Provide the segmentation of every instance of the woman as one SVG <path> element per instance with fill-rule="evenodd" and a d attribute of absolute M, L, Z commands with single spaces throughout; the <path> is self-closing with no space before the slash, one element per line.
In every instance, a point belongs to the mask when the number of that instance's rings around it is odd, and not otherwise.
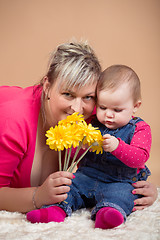
<path fill-rule="evenodd" d="M 40 207 L 43 205 L 48 205 L 65 200 L 70 189 L 69 186 L 72 182 L 73 174 L 66 172 L 58 172 L 58 157 L 57 152 L 49 149 L 45 142 L 45 132 L 52 126 L 54 127 L 58 122 L 74 112 L 78 112 L 84 115 L 85 120 L 90 117 L 95 106 L 96 88 L 97 82 L 101 73 L 101 67 L 92 49 L 85 43 L 71 43 L 63 44 L 58 47 L 51 58 L 51 62 L 47 73 L 38 86 L 30 87 L 24 89 L 16 87 L 10 87 L 4 86 L 0 87 L 0 181 L 0 210 L 16 211 L 24 213 Z M 135 193 L 145 195 L 136 201 L 137 209 L 141 209 L 152 204 L 155 200 L 157 196 L 157 188 L 148 182 L 137 182 Z"/>

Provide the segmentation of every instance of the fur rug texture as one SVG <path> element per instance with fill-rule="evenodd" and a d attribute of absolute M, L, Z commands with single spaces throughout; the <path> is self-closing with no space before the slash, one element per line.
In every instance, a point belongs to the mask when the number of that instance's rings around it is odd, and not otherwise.
<path fill-rule="evenodd" d="M 82 209 L 72 214 L 72 216 L 65 219 L 64 223 L 54 223 L 54 222 L 46 224 L 42 223 L 36 224 L 32 224 L 26 220 L 25 214 L 16 213 L 12 213 L 5 211 L 0 211 L 0 239 L 5 240 L 5 239 L 10 240 L 70 240 L 129 240 L 127 239 L 136 240 L 160 240 L 160 187 L 158 190 L 158 198 L 155 203 L 151 206 L 143 210 L 134 212 L 128 217 L 126 222 L 120 226 L 114 229 L 109 230 L 95 229 L 94 226 L 94 222 L 90 218 L 90 210 Z"/>

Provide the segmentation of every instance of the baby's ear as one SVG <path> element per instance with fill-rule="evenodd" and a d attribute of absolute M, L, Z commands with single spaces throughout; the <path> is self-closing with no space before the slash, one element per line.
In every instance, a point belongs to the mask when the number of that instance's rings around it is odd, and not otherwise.
<path fill-rule="evenodd" d="M 139 108 L 140 107 L 142 102 L 140 101 L 142 100 L 138 100 L 134 105 L 133 113 L 137 113 L 136 112 Z"/>

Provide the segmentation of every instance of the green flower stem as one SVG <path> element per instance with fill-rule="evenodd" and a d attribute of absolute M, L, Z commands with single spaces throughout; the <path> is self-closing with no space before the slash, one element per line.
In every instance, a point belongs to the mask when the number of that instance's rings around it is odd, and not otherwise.
<path fill-rule="evenodd" d="M 77 156 L 81 148 L 81 145 L 83 144 L 80 143 L 76 150 L 75 154 L 72 161 L 71 165 L 68 171 L 70 172 L 70 168 L 71 170 L 73 166 Z"/>
<path fill-rule="evenodd" d="M 59 171 L 63 170 L 62 169 L 61 158 L 61 150 L 59 150 Z"/>
<path fill-rule="evenodd" d="M 91 146 L 86 149 L 86 150 L 81 156 L 74 164 L 72 168 L 69 169 L 69 172 L 72 172 L 75 167 L 77 166 L 81 159 L 82 159 L 92 146 L 91 144 Z"/>
<path fill-rule="evenodd" d="M 63 171 L 65 171 L 66 167 L 67 158 L 68 150 L 69 149 L 65 149 L 65 158 L 64 162 Z"/>
<path fill-rule="evenodd" d="M 82 145 L 83 145 L 84 139 L 87 137 L 84 137 L 80 143 L 79 141 L 79 144 L 77 148 L 74 156 L 70 167 L 69 170 L 68 168 L 69 173 L 71 168 L 72 170 L 71 172 L 73 171 L 73 169 L 72 169 L 74 164 L 75 161 L 78 154 L 80 150 Z"/>
<path fill-rule="evenodd" d="M 70 159 L 71 152 L 72 150 L 72 145 L 69 151 L 68 156 L 64 170 L 65 171 L 67 171 Z"/>

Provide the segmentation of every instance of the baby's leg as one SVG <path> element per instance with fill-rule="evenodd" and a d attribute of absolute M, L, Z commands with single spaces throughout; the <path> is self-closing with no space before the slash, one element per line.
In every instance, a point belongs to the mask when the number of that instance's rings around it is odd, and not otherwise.
<path fill-rule="evenodd" d="M 124 218 L 122 214 L 117 210 L 113 208 L 109 207 L 106 207 L 102 208 L 97 212 L 96 217 L 95 224 L 95 228 L 108 229 L 110 229 L 116 227 L 120 225 L 124 222 Z"/>
<path fill-rule="evenodd" d="M 132 211 L 134 204 L 133 200 L 134 201 L 135 197 L 132 193 L 133 188 L 131 184 L 127 183 L 110 183 L 103 185 L 101 182 L 101 189 L 95 193 L 97 193 L 96 197 L 97 203 L 97 204 L 95 208 L 92 212 L 92 219 L 96 221 L 95 223 L 95 227 L 100 228 L 112 228 L 116 227 L 120 225 L 126 220 L 126 216 L 130 215 Z"/>
<path fill-rule="evenodd" d="M 57 206 L 50 206 L 50 207 L 39 209 L 28 212 L 26 216 L 27 216 L 27 220 L 31 222 L 32 223 L 40 223 L 38 222 L 44 223 L 53 222 L 51 221 L 58 222 L 63 222 L 66 216 L 66 215 L 65 211 L 61 208 Z"/>

